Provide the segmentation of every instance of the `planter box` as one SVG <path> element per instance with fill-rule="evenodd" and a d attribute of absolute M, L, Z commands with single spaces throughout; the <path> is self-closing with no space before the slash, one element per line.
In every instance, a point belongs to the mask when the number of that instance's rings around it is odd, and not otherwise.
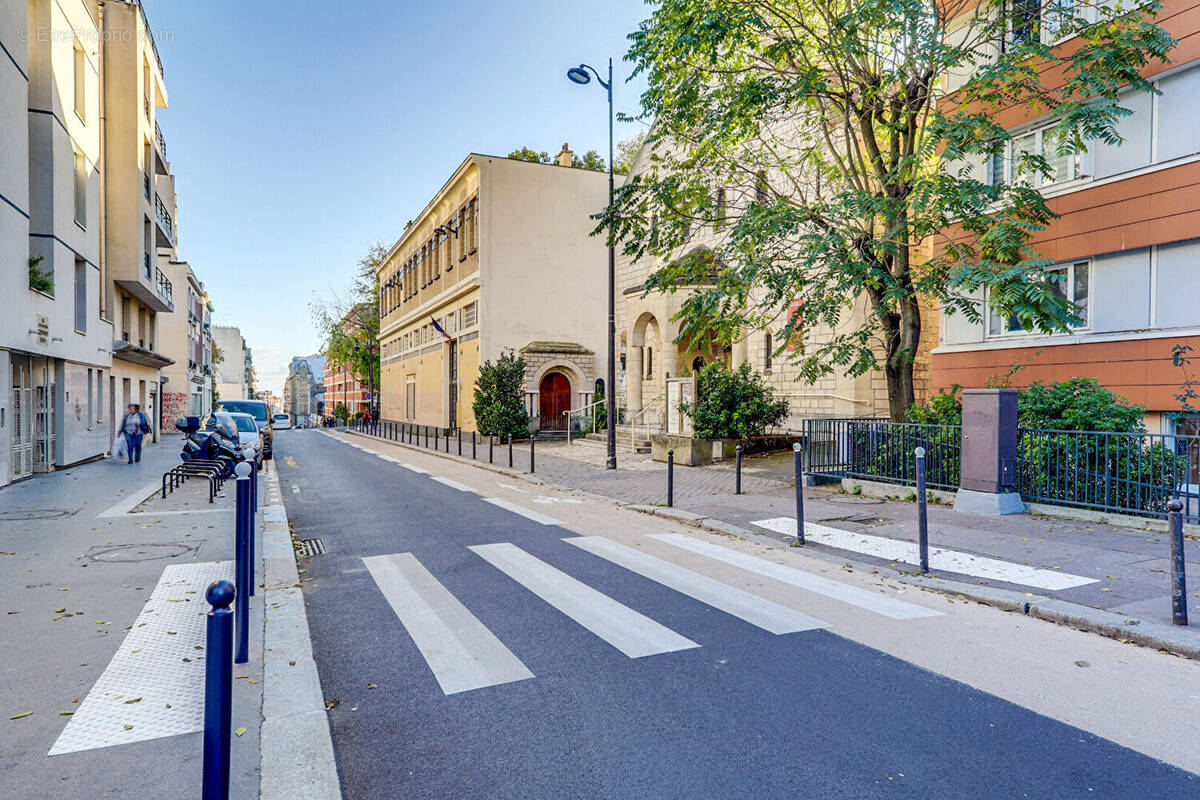
<path fill-rule="evenodd" d="M 717 440 L 703 439 L 680 435 L 664 434 L 653 434 L 651 438 L 651 454 L 653 460 L 667 462 L 667 450 L 674 450 L 675 463 L 679 465 L 692 466 L 700 466 L 712 463 L 717 460 L 732 457 L 738 440 Z"/>

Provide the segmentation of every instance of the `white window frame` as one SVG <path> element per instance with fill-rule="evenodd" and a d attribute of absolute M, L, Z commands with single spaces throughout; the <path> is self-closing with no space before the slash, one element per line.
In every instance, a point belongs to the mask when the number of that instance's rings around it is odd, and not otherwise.
<path fill-rule="evenodd" d="M 1033 136 L 1033 153 L 1041 155 L 1051 163 L 1057 158 L 1056 154 L 1047 155 L 1046 150 L 1047 133 L 1053 128 L 1055 123 L 1049 123 L 1026 129 L 1019 129 L 1010 133 L 1010 138 L 1004 145 L 1003 152 L 987 156 L 985 162 L 986 178 L 988 185 L 1013 185 L 1016 164 L 1014 154 L 1017 142 Z M 1048 179 L 1040 174 L 1022 177 L 1022 180 L 1030 180 L 1033 188 L 1052 188 L 1057 190 L 1063 187 L 1085 183 L 1092 179 L 1091 156 L 1090 150 L 1072 153 L 1071 162 L 1074 174 L 1061 180 Z M 996 158 L 998 154 L 1003 174 L 996 176 Z"/>
<path fill-rule="evenodd" d="M 1067 276 L 1064 292 L 1074 303 L 1077 269 L 1086 266 L 1088 275 L 1088 290 L 1087 305 L 1082 315 L 1083 321 L 1082 325 L 1073 326 L 1070 333 L 1056 332 L 1049 335 L 1056 336 L 1067 336 L 1091 331 L 1092 322 L 1093 295 L 1095 271 L 1093 259 L 1078 259 L 1044 268 L 1045 273 L 1065 271 Z M 1011 331 L 1005 330 L 992 333 L 992 305 L 989 290 L 985 298 L 985 311 L 983 320 L 985 340 L 998 340 L 1025 337 L 1047 336 L 1043 331 L 1019 329 Z M 1007 318 L 1000 317 L 1001 326 L 1007 327 Z"/>

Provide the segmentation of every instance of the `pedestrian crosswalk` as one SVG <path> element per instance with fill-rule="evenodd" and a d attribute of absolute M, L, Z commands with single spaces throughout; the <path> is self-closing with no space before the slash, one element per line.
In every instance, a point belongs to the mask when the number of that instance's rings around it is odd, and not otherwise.
<path fill-rule="evenodd" d="M 364 564 L 446 695 L 530 679 L 535 675 L 518 657 L 411 553 L 363 557 Z M 631 659 L 658 656 L 701 647 L 698 634 L 683 635 L 510 542 L 468 546 L 468 550 L 560 613 Z M 566 543 L 777 636 L 831 627 L 827 622 L 661 558 L 604 537 L 584 536 L 563 539 Z M 856 587 L 692 537 L 674 534 L 649 537 L 682 550 L 898 621 L 940 615 L 917 604 Z"/>

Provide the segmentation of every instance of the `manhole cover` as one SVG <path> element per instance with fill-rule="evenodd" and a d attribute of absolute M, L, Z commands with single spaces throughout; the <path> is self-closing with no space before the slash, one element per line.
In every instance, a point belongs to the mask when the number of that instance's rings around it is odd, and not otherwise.
<path fill-rule="evenodd" d="M 181 543 L 151 543 L 143 544 L 109 545 L 92 547 L 83 555 L 87 560 L 100 563 L 119 563 L 138 562 L 176 558 L 195 553 L 200 547 Z"/>
<path fill-rule="evenodd" d="M 51 509 L 29 509 L 27 510 L 12 510 L 0 511 L 0 521 L 13 521 L 30 520 L 53 519 L 69 516 L 77 512 L 71 510 Z"/>
<path fill-rule="evenodd" d="M 869 505 L 880 504 L 884 502 L 881 498 L 853 495 L 835 495 L 827 499 L 832 503 L 839 503 L 856 505 L 869 504 Z"/>
<path fill-rule="evenodd" d="M 881 524 L 890 522 L 891 520 L 887 518 L 865 514 L 850 514 L 840 516 L 823 518 L 818 520 L 820 522 L 849 522 L 858 524 L 869 525 Z"/>
<path fill-rule="evenodd" d="M 320 538 L 299 540 L 297 546 L 297 551 L 299 555 L 309 557 L 325 553 L 326 551 L 324 544 Z"/>

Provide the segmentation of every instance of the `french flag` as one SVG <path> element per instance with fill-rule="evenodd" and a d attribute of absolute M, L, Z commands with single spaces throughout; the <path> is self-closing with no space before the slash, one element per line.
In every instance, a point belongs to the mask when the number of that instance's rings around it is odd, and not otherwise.
<path fill-rule="evenodd" d="M 451 340 L 451 338 L 437 321 L 437 320 L 430 316 L 431 322 L 436 331 L 442 335 L 447 341 Z"/>

